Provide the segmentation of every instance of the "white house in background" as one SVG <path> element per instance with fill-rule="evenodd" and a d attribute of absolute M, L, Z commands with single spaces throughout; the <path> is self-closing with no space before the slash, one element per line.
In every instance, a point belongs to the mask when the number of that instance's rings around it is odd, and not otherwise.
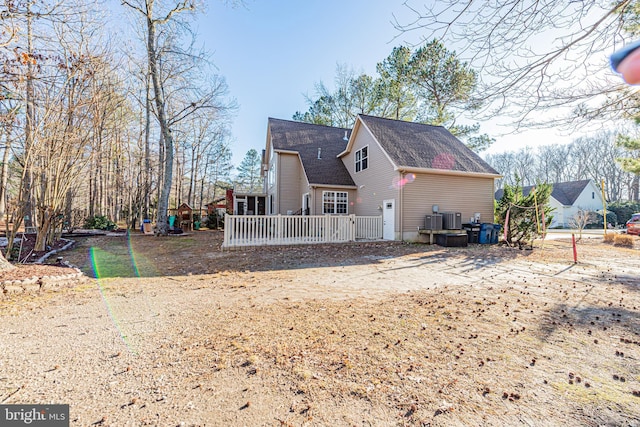
<path fill-rule="evenodd" d="M 575 181 L 555 183 L 551 184 L 553 188 L 548 205 L 555 210 L 552 212 L 553 218 L 550 227 L 571 227 L 571 219 L 581 210 L 586 211 L 602 211 L 603 207 L 603 202 L 601 190 L 595 184 L 592 180 Z M 523 187 L 523 194 L 528 195 L 534 186 Z M 496 191 L 496 200 L 502 199 L 503 190 Z"/>

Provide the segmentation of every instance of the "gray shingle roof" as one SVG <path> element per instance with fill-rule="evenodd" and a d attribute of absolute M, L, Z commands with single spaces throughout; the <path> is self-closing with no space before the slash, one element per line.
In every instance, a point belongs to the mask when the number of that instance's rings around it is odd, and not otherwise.
<path fill-rule="evenodd" d="M 588 184 L 590 180 L 583 180 L 579 181 L 575 181 L 558 183 L 554 183 L 553 186 L 552 196 L 557 200 L 564 205 L 573 205 L 582 192 Z"/>
<path fill-rule="evenodd" d="M 295 151 L 299 153 L 306 174 L 310 184 L 327 185 L 338 185 L 355 186 L 354 182 L 342 161 L 336 156 L 346 148 L 347 142 L 343 139 L 347 129 L 269 118 L 268 124 L 270 131 L 274 150 L 282 150 Z M 321 149 L 321 159 L 318 159 L 318 148 Z"/>
<path fill-rule="evenodd" d="M 591 180 L 581 180 L 579 181 L 575 181 L 556 183 L 552 183 L 552 191 L 551 196 L 564 206 L 572 206 Z M 496 200 L 500 200 L 505 191 L 501 189 L 495 192 L 495 196 Z M 523 187 L 523 193 L 525 196 L 529 194 L 534 186 Z"/>
<path fill-rule="evenodd" d="M 362 115 L 359 115 L 361 119 L 371 131 L 395 164 L 399 167 L 434 169 L 499 175 L 499 173 L 448 131 L 442 127 Z"/>

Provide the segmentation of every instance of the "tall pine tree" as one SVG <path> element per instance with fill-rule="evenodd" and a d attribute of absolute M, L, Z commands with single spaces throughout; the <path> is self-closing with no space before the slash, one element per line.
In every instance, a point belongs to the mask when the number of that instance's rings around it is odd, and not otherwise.
<path fill-rule="evenodd" d="M 243 188 L 243 191 L 251 192 L 262 191 L 261 162 L 261 157 L 255 149 L 251 149 L 246 154 L 240 165 L 237 167 L 238 174 L 236 179 L 237 183 Z"/>

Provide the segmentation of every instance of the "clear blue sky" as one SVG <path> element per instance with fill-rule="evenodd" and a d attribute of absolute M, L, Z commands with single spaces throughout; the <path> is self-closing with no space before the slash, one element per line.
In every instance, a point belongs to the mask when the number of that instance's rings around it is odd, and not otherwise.
<path fill-rule="evenodd" d="M 290 119 L 295 112 L 308 110 L 304 95 L 313 96 L 315 84 L 322 81 L 332 88 L 337 64 L 345 64 L 357 71 L 375 75 L 375 64 L 386 58 L 394 46 L 401 44 L 405 39 L 393 39 L 399 35 L 392 25 L 393 13 L 397 15 L 408 14 L 401 0 L 374 1 L 370 0 L 247 0 L 245 5 L 233 8 L 218 1 L 209 1 L 207 14 L 198 21 L 199 38 L 213 54 L 213 61 L 227 81 L 231 95 L 238 101 L 239 109 L 232 128 L 234 140 L 232 146 L 234 164 L 238 165 L 248 150 L 254 148 L 259 151 L 265 147 L 267 122 L 268 117 Z"/>
<path fill-rule="evenodd" d="M 308 110 L 304 95 L 315 96 L 314 85 L 321 81 L 332 88 L 337 64 L 345 64 L 356 71 L 375 76 L 375 65 L 388 56 L 394 46 L 418 42 L 420 34 L 399 34 L 392 24 L 394 14 L 402 22 L 408 22 L 412 15 L 400 0 L 246 0 L 246 4 L 235 8 L 218 1 L 210 0 L 206 15 L 201 17 L 197 23 L 200 42 L 213 54 L 213 61 L 229 85 L 230 95 L 238 101 L 239 109 L 233 123 L 232 162 L 237 166 L 251 147 L 259 151 L 265 147 L 267 121 L 269 117 L 290 119 L 295 112 Z M 507 151 L 530 145 L 569 142 L 553 129 L 497 138 L 491 152 Z M 483 123 L 481 131 L 494 135 L 505 131 L 494 123 Z"/>

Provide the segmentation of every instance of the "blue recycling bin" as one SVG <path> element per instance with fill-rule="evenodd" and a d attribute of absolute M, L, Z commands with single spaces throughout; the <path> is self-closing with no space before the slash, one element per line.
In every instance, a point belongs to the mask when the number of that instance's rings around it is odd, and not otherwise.
<path fill-rule="evenodd" d="M 493 228 L 491 238 L 491 242 L 492 244 L 496 244 L 499 242 L 499 238 L 502 226 L 499 224 L 493 224 Z"/>
<path fill-rule="evenodd" d="M 493 231 L 493 224 L 489 223 L 482 223 L 480 226 L 479 240 L 477 241 L 481 244 L 490 244 L 491 242 L 492 235 Z"/>

